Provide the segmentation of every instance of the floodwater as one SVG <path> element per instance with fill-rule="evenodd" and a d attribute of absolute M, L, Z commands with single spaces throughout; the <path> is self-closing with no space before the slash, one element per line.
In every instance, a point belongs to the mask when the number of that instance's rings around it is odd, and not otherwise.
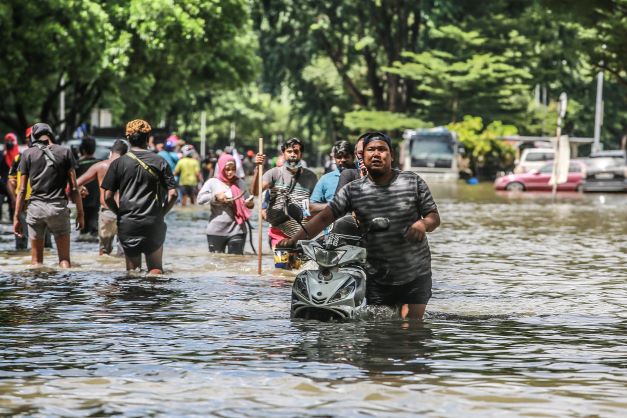
<path fill-rule="evenodd" d="M 432 185 L 441 213 L 443 226 L 429 237 L 433 255 L 434 292 L 424 324 L 404 322 L 384 310 L 356 323 L 326 323 L 289 320 L 291 273 L 273 270 L 271 257 L 264 257 L 264 276 L 257 276 L 255 256 L 219 256 L 207 254 L 202 209 L 178 209 L 169 215 L 164 278 L 125 277 L 121 259 L 95 256 L 97 244 L 73 242 L 74 270 L 58 270 L 52 253 L 45 256 L 48 267 L 30 270 L 28 253 L 14 253 L 8 225 L 0 225 L 0 414 L 28 416 L 262 416 L 525 416 L 625 416 L 627 409 L 627 195 L 560 195 L 554 202 L 548 194 L 495 194 L 489 184 L 476 186 L 458 185 L 446 187 Z"/>

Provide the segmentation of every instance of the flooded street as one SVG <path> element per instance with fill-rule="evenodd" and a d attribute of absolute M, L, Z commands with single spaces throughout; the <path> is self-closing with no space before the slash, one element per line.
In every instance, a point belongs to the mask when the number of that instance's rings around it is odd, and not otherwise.
<path fill-rule="evenodd" d="M 46 269 L 29 269 L 30 253 L 15 253 L 9 224 L 0 225 L 0 414 L 31 416 L 148 415 L 281 416 L 557 416 L 625 416 L 627 405 L 627 195 L 564 194 L 554 203 L 549 194 L 495 194 L 490 183 L 472 187 L 461 184 L 448 187 L 431 185 L 442 216 L 442 227 L 428 237 L 433 255 L 434 291 L 424 324 L 405 323 L 383 310 L 371 312 L 369 319 L 345 324 L 289 320 L 291 273 L 275 270 L 270 255 L 264 259 L 265 276 L 256 276 L 256 256 L 208 255 L 204 230 L 206 223 L 202 208 L 178 208 L 168 216 L 164 278 L 125 277 L 123 259 L 97 256 L 97 243 L 72 242 L 72 256 L 77 268 L 65 271 L 55 268 L 56 255 L 46 252 Z"/>

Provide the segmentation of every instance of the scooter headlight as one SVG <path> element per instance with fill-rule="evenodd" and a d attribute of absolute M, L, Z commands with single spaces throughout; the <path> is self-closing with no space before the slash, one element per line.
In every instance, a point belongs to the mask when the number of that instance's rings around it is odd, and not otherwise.
<path fill-rule="evenodd" d="M 354 292 L 356 288 L 356 284 L 355 281 L 352 281 L 339 288 L 333 296 L 329 301 L 330 302 L 339 301 L 347 298 Z"/>
<path fill-rule="evenodd" d="M 302 277 L 297 277 L 295 282 L 295 286 L 294 286 L 297 292 L 301 294 L 304 298 L 309 299 L 309 294 L 306 282 L 305 281 Z"/>
<path fill-rule="evenodd" d="M 318 247 L 314 249 L 315 260 L 320 266 L 327 267 L 332 267 L 337 265 L 342 257 L 346 251 L 326 250 Z"/>

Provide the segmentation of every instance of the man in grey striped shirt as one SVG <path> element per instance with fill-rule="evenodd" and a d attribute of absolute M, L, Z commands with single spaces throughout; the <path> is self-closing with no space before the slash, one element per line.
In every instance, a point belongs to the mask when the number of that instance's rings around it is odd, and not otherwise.
<path fill-rule="evenodd" d="M 364 162 L 369 175 L 349 183 L 337 193 L 327 208 L 311 219 L 307 226 L 309 236 L 315 236 L 325 227 L 346 213 L 353 212 L 363 230 L 367 230 L 374 217 L 384 217 L 390 219 L 390 228 L 385 231 L 368 233 L 365 243 L 369 263 L 374 267 L 367 284 L 367 304 L 375 305 L 403 306 L 401 313 L 403 318 L 422 319 L 427 303 L 431 296 L 431 256 L 426 234 L 436 229 L 440 223 L 437 207 L 426 183 L 416 173 L 392 169 L 393 154 L 391 140 L 386 134 L 374 132 L 364 137 Z M 305 239 L 305 232 L 301 231 L 291 239 L 282 241 L 278 246 L 293 247 L 299 239 Z"/>

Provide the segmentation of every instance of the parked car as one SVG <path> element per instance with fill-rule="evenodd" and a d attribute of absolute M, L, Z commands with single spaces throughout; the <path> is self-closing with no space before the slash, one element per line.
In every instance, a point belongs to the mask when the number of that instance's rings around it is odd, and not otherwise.
<path fill-rule="evenodd" d="M 549 184 L 553 168 L 553 162 L 551 161 L 542 166 L 538 169 L 533 169 L 527 173 L 511 174 L 497 178 L 494 185 L 496 190 L 521 191 L 552 191 L 552 185 Z M 577 160 L 571 160 L 569 167 L 569 172 L 567 182 L 557 186 L 557 191 L 581 191 L 586 170 L 585 164 L 581 161 Z"/>
<path fill-rule="evenodd" d="M 555 152 L 553 148 L 528 148 L 523 150 L 520 159 L 516 163 L 514 170 L 514 174 L 525 173 L 535 169 L 539 169 L 545 165 L 549 161 L 555 160 L 554 159 Z"/>
<path fill-rule="evenodd" d="M 596 153 L 592 153 L 586 162 L 587 168 L 583 186 L 583 192 L 627 192 L 627 158 L 626 151 L 622 150 L 615 150 L 613 151 L 601 151 Z"/>
<path fill-rule="evenodd" d="M 111 138 L 96 138 L 96 150 L 94 156 L 96 159 L 105 160 L 109 158 L 110 149 L 115 141 L 115 139 Z M 78 152 L 82 139 L 75 138 L 67 141 L 64 145 L 70 147 L 76 156 L 80 154 Z"/>

